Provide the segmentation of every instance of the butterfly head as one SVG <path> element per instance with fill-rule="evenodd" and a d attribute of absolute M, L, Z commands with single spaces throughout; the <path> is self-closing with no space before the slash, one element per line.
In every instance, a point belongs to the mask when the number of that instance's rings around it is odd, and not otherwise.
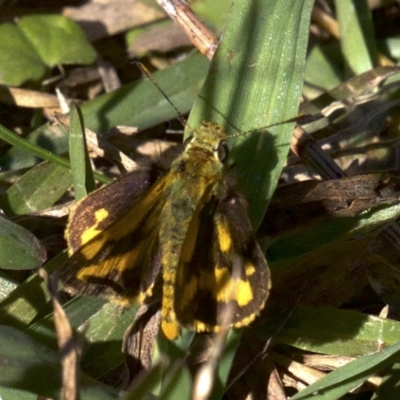
<path fill-rule="evenodd" d="M 199 149 L 210 153 L 220 162 L 224 162 L 228 157 L 228 149 L 226 145 L 226 140 L 228 136 L 222 127 L 216 123 L 208 122 L 202 122 L 200 126 L 193 130 L 193 135 L 184 143 L 185 152 L 189 153 L 193 151 L 197 151 Z"/>

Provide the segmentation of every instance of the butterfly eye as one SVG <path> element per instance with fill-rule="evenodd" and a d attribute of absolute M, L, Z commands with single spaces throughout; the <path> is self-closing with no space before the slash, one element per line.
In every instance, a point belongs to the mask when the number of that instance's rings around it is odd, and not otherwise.
<path fill-rule="evenodd" d="M 229 155 L 229 149 L 226 143 L 224 142 L 220 142 L 215 152 L 215 154 L 220 162 L 224 162 L 228 159 Z"/>

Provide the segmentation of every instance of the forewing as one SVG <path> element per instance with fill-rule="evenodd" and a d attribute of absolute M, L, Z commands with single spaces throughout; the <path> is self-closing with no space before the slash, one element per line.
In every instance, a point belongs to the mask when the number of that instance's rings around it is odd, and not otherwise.
<path fill-rule="evenodd" d="M 194 213 L 185 241 L 178 268 L 174 309 L 178 319 L 182 324 L 197 331 L 216 331 L 223 325 L 239 327 L 247 325 L 253 320 L 263 307 L 267 298 L 270 285 L 270 274 L 266 260 L 254 236 L 247 212 L 247 207 L 245 199 L 236 193 L 227 193 L 221 198 L 211 197 L 199 211 Z"/>
<path fill-rule="evenodd" d="M 117 220 L 121 218 L 129 211 L 131 207 L 164 173 L 156 164 L 152 164 L 127 174 L 112 183 L 97 190 L 81 200 L 77 204 L 71 211 L 66 232 L 66 237 L 70 254 L 81 248 L 83 244 Z M 92 227 L 91 231 L 87 227 Z"/>
<path fill-rule="evenodd" d="M 153 285 L 160 268 L 160 250 L 158 240 L 158 234 L 159 214 L 165 198 L 164 192 L 168 186 L 168 174 L 159 179 L 148 189 L 138 196 L 132 196 L 126 209 L 116 203 L 120 200 L 109 190 L 101 193 L 104 207 L 90 210 L 90 197 L 98 195 L 99 191 L 94 193 L 78 204 L 78 207 L 68 228 L 69 243 L 75 243 L 72 249 L 73 253 L 62 267 L 60 276 L 67 290 L 73 293 L 92 295 L 104 295 L 124 304 L 140 301 L 150 294 Z M 91 214 L 85 219 L 92 224 L 85 230 L 81 223 L 82 228 L 74 230 L 78 216 L 84 216 L 86 212 Z M 118 217 L 110 211 L 119 209 Z M 70 235 L 76 235 L 77 239 L 72 240 Z M 113 203 L 112 210 L 108 205 Z"/>

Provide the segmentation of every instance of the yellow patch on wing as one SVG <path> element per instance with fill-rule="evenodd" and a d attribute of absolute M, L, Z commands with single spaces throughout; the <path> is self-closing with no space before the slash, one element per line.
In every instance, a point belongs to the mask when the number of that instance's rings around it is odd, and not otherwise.
<path fill-rule="evenodd" d="M 247 317 L 242 319 L 241 321 L 237 322 L 233 325 L 235 328 L 239 328 L 247 326 L 256 318 L 259 313 L 260 310 L 257 310 L 257 311 L 253 313 L 248 315 Z"/>
<path fill-rule="evenodd" d="M 216 226 L 218 242 L 219 246 L 219 250 L 224 253 L 228 253 L 232 248 L 232 239 L 227 226 L 225 223 L 218 223 Z"/>
<path fill-rule="evenodd" d="M 82 246 L 91 240 L 101 232 L 100 228 L 99 230 L 98 228 L 101 222 L 105 220 L 108 216 L 109 215 L 108 211 L 104 208 L 98 210 L 95 212 L 95 216 L 96 224 L 88 228 L 82 233 L 81 238 L 81 244 Z"/>
<path fill-rule="evenodd" d="M 197 332 L 206 332 L 204 331 L 213 332 L 219 332 L 221 328 L 220 326 L 212 326 L 210 325 L 197 320 L 194 320 L 191 328 Z"/>
<path fill-rule="evenodd" d="M 102 249 L 100 242 L 97 248 L 93 244 L 88 248 L 84 248 L 81 253 L 86 256 L 90 255 L 88 249 L 97 257 L 94 263 L 85 265 L 78 271 L 76 275 L 78 279 L 85 281 L 89 278 L 94 276 L 100 278 L 107 277 L 112 270 L 114 279 L 118 280 L 123 272 L 127 269 L 133 268 L 135 266 L 143 259 L 143 249 L 137 248 L 133 248 L 128 252 L 112 256 L 105 256 L 104 260 L 99 259 L 99 253 Z M 93 257 L 91 258 L 87 258 L 89 262 Z"/>
<path fill-rule="evenodd" d="M 246 263 L 245 267 L 245 271 L 246 275 L 247 276 L 249 277 L 256 273 L 256 269 L 254 265 L 250 263 Z"/>
<path fill-rule="evenodd" d="M 252 289 L 250 283 L 247 279 L 233 278 L 228 268 L 215 268 L 215 279 L 216 285 L 214 289 L 214 294 L 217 300 L 223 302 L 227 303 L 230 301 L 236 301 L 239 306 L 245 306 L 250 303 L 253 299 L 253 294 Z M 206 283 L 207 278 L 202 278 L 202 282 Z"/>
<path fill-rule="evenodd" d="M 216 301 L 227 303 L 230 301 L 236 301 L 238 305 L 242 307 L 247 305 L 254 299 L 251 284 L 247 279 L 233 278 L 229 269 L 227 268 L 215 268 L 213 273 L 204 271 L 200 271 L 198 275 L 193 275 L 190 280 L 185 282 L 184 289 L 181 297 L 182 305 L 187 304 L 194 299 L 199 289 L 205 289 L 211 292 Z M 248 267 L 247 268 L 251 274 L 255 272 L 254 266 Z"/>
<path fill-rule="evenodd" d="M 197 332 L 212 332 L 216 333 L 220 331 L 222 327 L 222 325 L 210 325 L 198 320 L 194 320 L 190 327 L 193 330 Z M 253 314 L 252 314 L 238 322 L 231 325 L 235 328 L 240 328 L 248 326 L 256 317 L 259 313 L 257 312 Z"/>

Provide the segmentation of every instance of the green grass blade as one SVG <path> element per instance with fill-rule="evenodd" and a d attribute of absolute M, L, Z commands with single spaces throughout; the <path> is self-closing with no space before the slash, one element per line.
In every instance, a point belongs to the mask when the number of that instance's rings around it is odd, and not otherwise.
<path fill-rule="evenodd" d="M 259 1 L 238 1 L 233 4 L 226 29 L 212 63 L 211 68 L 200 96 L 194 107 L 189 120 L 189 131 L 204 120 L 215 122 L 225 127 L 229 134 L 258 129 L 296 116 L 299 104 L 304 73 L 310 14 L 313 0 L 285 0 Z M 266 134 L 265 130 L 259 135 L 254 133 L 235 138 L 235 147 L 231 157 L 235 163 L 241 189 L 250 202 L 249 213 L 254 225 L 258 225 L 276 185 L 288 151 L 293 128 L 293 124 L 285 124 L 268 130 L 271 134 Z"/>
<path fill-rule="evenodd" d="M 380 352 L 365 356 L 353 361 L 338 369 L 330 373 L 325 377 L 296 395 L 292 397 L 292 400 L 316 399 L 321 400 L 334 400 L 339 399 L 348 392 L 362 383 L 372 375 L 378 373 L 391 364 L 397 359 L 400 353 L 400 343 L 387 348 Z"/>
<path fill-rule="evenodd" d="M 340 42 L 344 58 L 348 68 L 350 69 L 352 75 L 360 74 L 374 67 L 376 63 L 377 56 L 377 52 L 373 28 L 371 11 L 366 1 L 350 0 L 336 0 L 336 6 L 341 37 Z"/>
<path fill-rule="evenodd" d="M 73 105 L 71 109 L 71 120 L 69 132 L 69 138 L 70 158 L 71 166 L 75 197 L 78 200 L 86 196 L 87 194 L 95 189 L 95 182 L 87 150 L 84 123 L 82 113 L 78 106 Z"/>
<path fill-rule="evenodd" d="M 0 125 L 0 139 L 1 139 L 15 147 L 13 150 L 18 154 L 21 155 L 20 151 L 26 152 L 31 156 L 51 162 L 64 167 L 70 170 L 70 165 L 69 161 L 62 157 L 38 145 L 33 142 L 26 139 L 20 137 L 14 133 L 3 126 Z M 109 178 L 95 172 L 95 176 L 97 180 L 103 183 L 109 183 Z"/>

